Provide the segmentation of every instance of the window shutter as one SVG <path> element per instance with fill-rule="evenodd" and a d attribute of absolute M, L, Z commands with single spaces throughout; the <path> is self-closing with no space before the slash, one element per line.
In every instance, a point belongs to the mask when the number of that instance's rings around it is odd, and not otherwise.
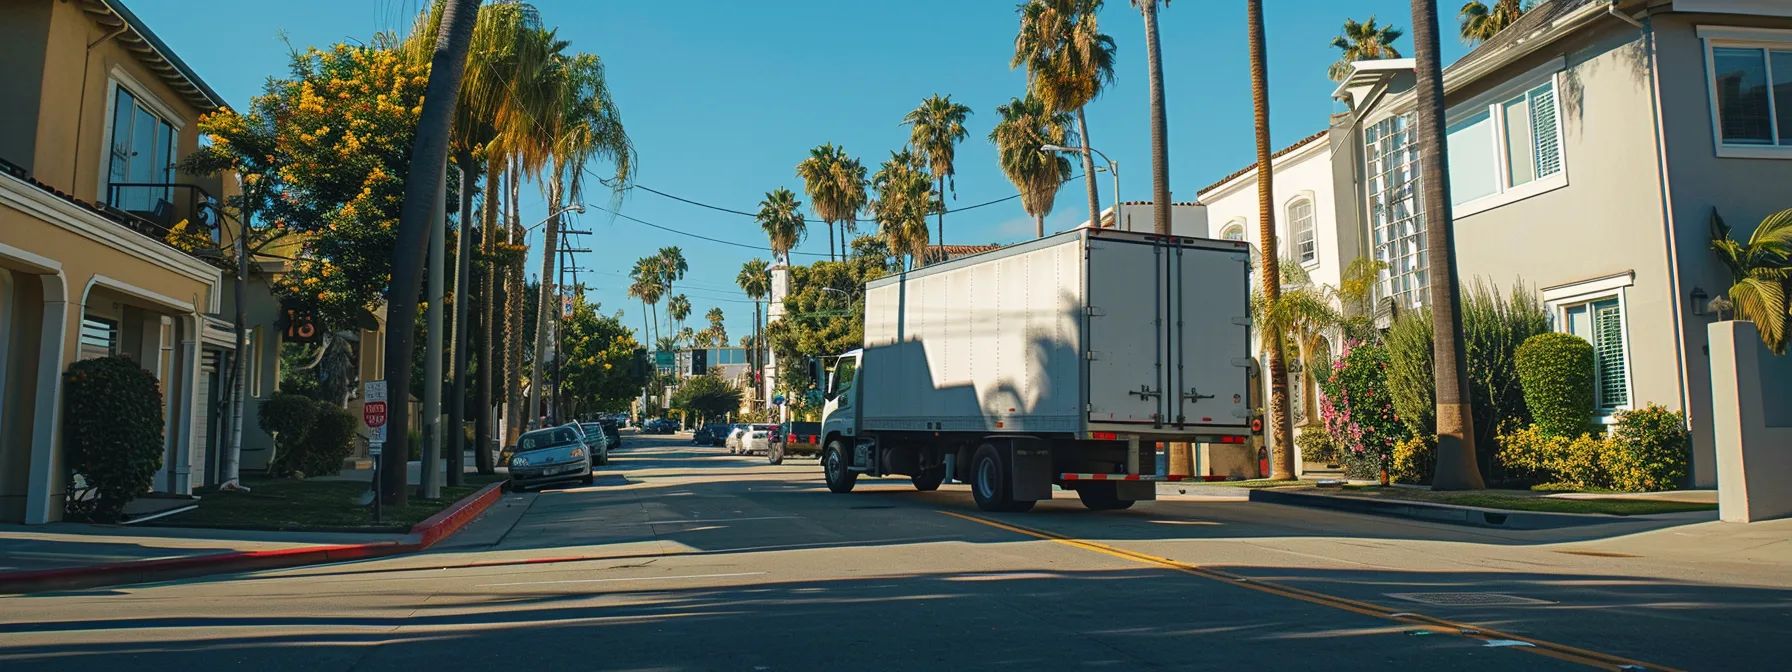
<path fill-rule="evenodd" d="M 1600 405 L 1605 408 L 1613 408 L 1628 404 L 1627 387 L 1627 368 L 1622 340 L 1622 316 L 1619 303 L 1613 301 L 1599 303 L 1595 308 L 1593 330 Z"/>
<path fill-rule="evenodd" d="M 1538 178 L 1558 173 L 1561 169 L 1561 161 L 1555 88 L 1552 83 L 1533 90 L 1531 98 L 1531 113 L 1533 129 L 1536 174 Z"/>

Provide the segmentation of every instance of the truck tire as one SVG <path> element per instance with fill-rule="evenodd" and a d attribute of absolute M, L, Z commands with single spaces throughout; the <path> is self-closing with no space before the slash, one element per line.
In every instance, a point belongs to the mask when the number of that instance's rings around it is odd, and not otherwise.
<path fill-rule="evenodd" d="M 775 444 L 768 450 L 767 457 L 768 463 L 772 465 L 780 465 L 783 461 L 784 455 L 783 444 Z"/>
<path fill-rule="evenodd" d="M 1012 498 L 1011 467 L 1003 452 L 987 442 L 978 448 L 972 459 L 971 481 L 973 496 L 980 509 L 993 512 L 1024 512 L 1033 508 L 1035 501 L 1016 501 Z"/>
<path fill-rule="evenodd" d="M 1089 482 L 1078 484 L 1077 491 L 1079 497 L 1086 508 L 1097 511 L 1122 510 L 1129 508 L 1134 504 L 1134 500 L 1127 500 L 1119 499 L 1116 495 L 1117 488 L 1115 483 Z"/>
<path fill-rule="evenodd" d="M 824 476 L 829 490 L 836 493 L 847 493 L 851 491 L 856 483 L 858 473 L 851 470 L 844 454 L 844 448 L 840 441 L 834 440 L 829 443 L 824 453 L 822 461 L 824 469 Z"/>
<path fill-rule="evenodd" d="M 937 490 L 945 478 L 945 469 L 942 465 L 923 470 L 920 474 L 912 475 L 911 480 L 917 491 L 928 492 Z"/>

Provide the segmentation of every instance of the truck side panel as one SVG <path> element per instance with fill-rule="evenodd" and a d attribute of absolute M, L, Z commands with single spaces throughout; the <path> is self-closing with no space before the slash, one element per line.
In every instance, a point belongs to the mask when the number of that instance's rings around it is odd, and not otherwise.
<path fill-rule="evenodd" d="M 1081 237 L 1072 234 L 875 282 L 868 288 L 865 336 L 863 425 L 866 430 L 911 431 L 1072 432 L 1081 431 L 1081 352 L 1082 286 Z"/>

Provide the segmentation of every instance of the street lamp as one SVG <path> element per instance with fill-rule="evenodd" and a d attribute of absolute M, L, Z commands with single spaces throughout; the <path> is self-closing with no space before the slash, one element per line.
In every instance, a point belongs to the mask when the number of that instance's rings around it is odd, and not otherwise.
<path fill-rule="evenodd" d="M 538 222 L 526 228 L 524 232 L 528 232 L 568 212 L 575 212 L 581 214 L 585 213 L 585 207 L 581 204 L 575 203 L 561 209 L 553 212 Z"/>
<path fill-rule="evenodd" d="M 1040 152 L 1059 152 L 1074 153 L 1088 150 L 1098 155 L 1108 164 L 1107 168 L 1113 177 L 1114 186 L 1115 212 L 1116 228 L 1121 228 L 1124 221 L 1122 217 L 1122 200 L 1120 196 L 1118 167 L 1117 162 L 1110 159 L 1103 153 L 1092 147 L 1070 147 L 1053 144 L 1047 144 L 1040 147 Z M 1098 229 L 1100 223 L 1097 221 L 1093 223 Z M 1130 225 L 1124 229 L 1130 231 Z"/>

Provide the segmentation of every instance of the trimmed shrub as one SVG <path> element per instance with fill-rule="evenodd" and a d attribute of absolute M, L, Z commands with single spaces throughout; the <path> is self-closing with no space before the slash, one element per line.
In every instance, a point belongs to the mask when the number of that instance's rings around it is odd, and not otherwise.
<path fill-rule="evenodd" d="M 1329 434 L 1322 429 L 1309 427 L 1300 432 L 1297 436 L 1295 442 L 1304 461 L 1328 464 L 1339 464 L 1341 457 L 1338 447 Z"/>
<path fill-rule="evenodd" d="M 1398 442 L 1393 449 L 1390 471 L 1390 478 L 1395 482 L 1411 484 L 1429 484 L 1435 471 L 1435 462 L 1437 437 L 1431 433 L 1412 437 Z"/>
<path fill-rule="evenodd" d="M 1610 449 L 1607 463 L 1613 488 L 1629 491 L 1655 491 L 1681 488 L 1689 473 L 1689 434 L 1685 427 L 1683 414 L 1650 403 L 1646 408 L 1620 413 L 1609 437 Z"/>
<path fill-rule="evenodd" d="M 1332 373 L 1321 383 L 1324 394 L 1320 410 L 1327 431 L 1339 448 L 1346 475 L 1357 478 L 1379 478 L 1383 469 L 1389 466 L 1394 445 L 1411 435 L 1395 413 L 1387 387 L 1388 354 L 1385 348 L 1373 345 L 1352 345 L 1333 364 Z"/>
<path fill-rule="evenodd" d="M 258 415 L 258 426 L 275 437 L 276 452 L 268 468 L 269 474 L 277 476 L 289 475 L 296 468 L 297 452 L 315 421 L 317 414 L 317 406 L 308 396 L 280 391 L 261 404 Z"/>
<path fill-rule="evenodd" d="M 325 402 L 316 402 L 314 424 L 305 434 L 295 456 L 294 468 L 305 477 L 332 476 L 340 471 L 344 461 L 353 451 L 353 439 L 358 426 L 358 419 L 347 410 Z"/>
<path fill-rule="evenodd" d="M 1535 483 L 1546 483 L 1557 489 L 1604 489 L 1613 487 L 1610 466 L 1615 458 L 1615 444 L 1603 437 L 1591 434 L 1583 434 L 1573 438 L 1548 434 L 1535 425 L 1500 434 L 1500 460 L 1512 474 Z"/>
<path fill-rule="evenodd" d="M 1572 334 L 1549 332 L 1530 337 L 1517 349 L 1515 362 L 1526 404 L 1537 428 L 1547 435 L 1569 437 L 1587 433 L 1594 408 L 1594 350 L 1589 342 Z"/>
<path fill-rule="evenodd" d="M 127 356 L 110 356 L 71 363 L 64 376 L 63 445 L 71 483 L 65 509 L 70 517 L 100 522 L 118 521 L 127 502 L 151 488 L 163 455 L 163 399 L 157 379 Z M 86 491 L 76 491 L 77 478 L 85 483 Z"/>

